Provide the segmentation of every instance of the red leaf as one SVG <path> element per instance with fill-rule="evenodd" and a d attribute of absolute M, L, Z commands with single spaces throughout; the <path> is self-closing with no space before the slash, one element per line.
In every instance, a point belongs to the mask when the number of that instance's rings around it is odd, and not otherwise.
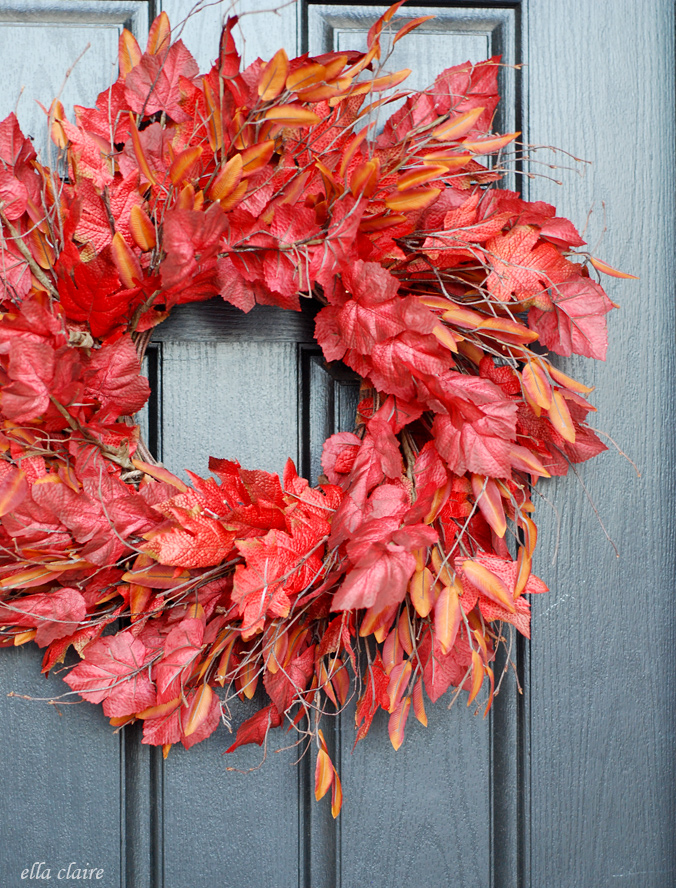
<path fill-rule="evenodd" d="M 18 626 L 34 627 L 38 630 L 34 641 L 41 647 L 45 647 L 53 641 L 73 634 L 79 627 L 86 615 L 86 605 L 82 594 L 74 588 L 58 588 L 48 593 L 38 593 L 16 599 L 4 606 L 0 605 L 0 622 Z"/>
<path fill-rule="evenodd" d="M 141 60 L 125 78 L 125 95 L 130 108 L 136 113 L 150 116 L 162 110 L 176 122 L 185 122 L 191 118 L 181 107 L 181 78 L 193 79 L 199 72 L 197 64 L 181 40 L 177 40 L 166 52 L 162 50 L 157 54 L 144 53 Z"/>
<path fill-rule="evenodd" d="M 103 703 L 104 713 L 109 717 L 120 717 L 133 714 L 155 704 L 155 689 L 149 677 L 146 665 L 151 653 L 139 639 L 133 637 L 128 630 L 113 636 L 106 636 L 90 643 L 83 651 L 83 660 L 65 678 L 66 683 L 86 700 L 95 703 Z"/>
<path fill-rule="evenodd" d="M 273 727 L 278 727 L 281 723 L 281 718 L 274 705 L 270 704 L 257 712 L 251 717 L 241 724 L 237 732 L 235 742 L 225 751 L 228 753 L 233 752 L 237 747 L 252 743 L 262 745 L 266 738 L 269 730 Z"/>
<path fill-rule="evenodd" d="M 538 332 L 542 344 L 558 354 L 568 356 L 574 353 L 605 361 L 607 346 L 607 333 L 605 316 L 614 306 L 599 284 L 579 275 L 552 288 L 550 294 L 554 310 L 543 311 L 539 308 L 532 308 L 528 317 L 529 326 Z"/>
<path fill-rule="evenodd" d="M 387 711 L 389 707 L 389 699 L 387 693 L 389 678 L 384 669 L 379 652 L 364 676 L 364 682 L 365 690 L 357 705 L 355 716 L 355 725 L 357 729 L 355 745 L 368 734 L 374 715 L 378 708 L 382 708 Z"/>
<path fill-rule="evenodd" d="M 135 347 L 130 336 L 124 336 L 111 345 L 105 346 L 93 353 L 85 367 L 83 377 L 86 387 L 87 394 L 100 402 L 100 419 L 113 420 L 121 416 L 131 416 L 142 408 L 150 395 L 150 389 L 147 379 L 140 375 L 141 367 Z"/>

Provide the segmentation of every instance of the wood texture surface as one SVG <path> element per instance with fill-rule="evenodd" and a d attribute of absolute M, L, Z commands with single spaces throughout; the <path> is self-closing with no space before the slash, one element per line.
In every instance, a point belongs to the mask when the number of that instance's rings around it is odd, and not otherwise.
<path fill-rule="evenodd" d="M 105 869 L 107 888 L 419 888 L 671 888 L 676 882 L 675 818 L 676 744 L 674 478 L 674 29 L 672 0 L 500 0 L 401 9 L 401 20 L 435 11 L 440 17 L 400 44 L 392 66 L 415 68 L 424 83 L 449 64 L 502 51 L 506 63 L 529 62 L 522 74 L 505 67 L 501 75 L 506 110 L 497 125 L 522 130 L 528 143 L 554 145 L 593 162 L 581 176 L 547 164 L 572 165 L 567 154 L 534 153 L 530 170 L 547 174 L 526 182 L 530 200 L 549 200 L 581 226 L 593 206 L 586 234 L 595 255 L 641 277 L 640 282 L 605 280 L 610 295 L 623 306 L 610 317 L 611 345 L 606 366 L 581 359 L 560 361 L 562 369 L 596 386 L 597 423 L 639 465 L 641 477 L 613 450 L 564 480 L 538 484 L 539 572 L 552 591 L 534 604 L 533 643 L 519 645 L 523 697 L 512 678 L 486 722 L 458 702 L 453 709 L 429 706 L 427 731 L 410 720 L 404 747 L 393 753 L 383 717 L 375 721 L 371 736 L 353 752 L 353 710 L 346 711 L 326 733 L 340 765 L 346 801 L 339 821 L 311 799 L 314 762 L 310 754 L 295 768 L 296 749 L 275 753 L 290 735 L 273 735 L 262 770 L 238 774 L 261 763 L 258 747 L 221 757 L 231 738 L 225 728 L 192 750 L 173 749 L 168 759 L 140 744 L 138 726 L 115 735 L 98 708 L 86 704 L 53 706 L 6 696 L 9 691 L 43 698 L 68 690 L 57 677 L 40 677 L 40 652 L 29 647 L 0 652 L 0 887 L 21 885 L 20 872 L 38 860 L 63 865 L 75 860 Z M 205 472 L 208 454 L 238 459 L 245 465 L 279 471 L 289 455 L 315 480 L 322 440 L 337 429 L 350 427 L 358 392 L 349 371 L 326 366 L 312 340 L 312 318 L 260 309 L 247 316 L 221 305 L 186 307 L 157 332 L 153 358 L 161 400 L 154 421 L 156 444 L 171 470 Z M 121 0 L 0 0 L 0 47 L 4 69 L 0 116 L 11 111 L 24 84 L 18 115 L 30 132 L 42 120 L 33 96 L 48 104 L 80 50 L 92 43 L 65 86 L 64 103 L 88 103 L 111 81 L 118 31 L 128 21 L 143 41 L 150 3 Z M 266 0 L 247 0 L 237 29 L 247 61 L 269 57 L 283 44 L 288 52 L 359 48 L 382 6 L 310 5 L 247 14 L 268 7 Z M 215 58 L 224 6 L 210 6 L 187 22 L 181 34 L 203 68 Z M 192 6 L 189 0 L 164 0 L 176 30 Z M 239 703 L 230 713 L 233 730 L 252 709 Z M 618 560 L 594 511 L 621 552 Z"/>
<path fill-rule="evenodd" d="M 610 296 L 622 305 L 609 319 L 611 343 L 606 366 L 581 359 L 562 362 L 564 369 L 598 387 L 592 398 L 599 411 L 598 424 L 638 465 L 642 478 L 613 450 L 580 469 L 580 476 L 620 554 L 617 558 L 581 485 L 574 477 L 542 487 L 560 518 L 561 528 L 556 565 L 542 554 L 536 566 L 552 591 L 535 605 L 530 682 L 532 885 L 553 888 L 611 887 L 669 888 L 676 883 L 674 840 L 675 758 L 674 595 L 674 402 L 674 111 L 673 2 L 531 2 L 529 26 L 529 141 L 556 145 L 592 162 L 584 177 L 565 174 L 565 189 L 540 179 L 531 182 L 531 197 L 555 201 L 560 211 L 582 223 L 591 207 L 595 208 L 585 235 L 597 256 L 640 277 L 640 282 L 605 279 Z M 539 509 L 542 553 L 555 551 L 557 519 L 545 503 Z"/>

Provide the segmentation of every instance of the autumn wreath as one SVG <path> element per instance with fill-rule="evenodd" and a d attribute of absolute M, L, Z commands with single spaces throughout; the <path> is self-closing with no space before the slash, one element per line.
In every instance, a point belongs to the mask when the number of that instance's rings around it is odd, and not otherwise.
<path fill-rule="evenodd" d="M 410 709 L 425 724 L 425 695 L 434 702 L 451 687 L 467 689 L 470 704 L 488 679 L 487 710 L 494 692 L 492 661 L 510 626 L 529 635 L 529 595 L 547 589 L 530 571 L 536 538 L 531 486 L 605 449 L 586 423 L 589 389 L 552 366 L 545 351 L 604 359 L 609 300 L 588 269 L 613 270 L 584 253 L 577 229 L 546 203 L 528 201 L 502 187 L 504 150 L 519 134 L 493 135 L 499 59 L 449 68 L 424 92 L 410 93 L 378 134 L 374 119 L 409 72 L 384 74 L 380 40 L 398 5 L 370 28 L 367 50 L 288 59 L 283 50 L 242 70 L 228 20 L 215 65 L 203 76 L 162 13 L 152 26 L 145 53 L 127 30 L 120 36 L 120 75 L 91 108 L 77 107 L 71 123 L 57 101 L 48 112 L 54 162 L 41 164 L 12 114 L 0 124 L 0 365 L 2 430 L 0 434 L 0 645 L 39 644 L 47 673 L 74 647 L 81 658 L 65 679 L 72 690 L 102 708 L 116 727 L 142 719 L 144 743 L 190 747 L 215 731 L 234 695 L 251 699 L 262 681 L 266 700 L 239 729 L 232 747 L 263 741 L 271 727 L 286 724 L 317 743 L 316 796 L 332 791 L 334 817 L 341 805 L 341 786 L 319 727 L 321 714 L 356 695 L 357 740 L 365 736 L 379 707 L 389 713 L 389 734 L 398 749 Z M 190 473 L 191 487 L 152 460 L 132 419 L 150 395 L 140 362 L 153 329 L 176 305 L 219 295 L 245 312 L 258 303 L 299 311 L 301 297 L 319 301 L 315 335 L 327 361 L 343 361 L 364 379 L 355 432 L 334 434 L 324 446 L 320 484 L 313 488 L 288 461 L 283 477 L 212 458 L 208 480 Z M 427 19 L 404 24 L 394 42 Z"/>

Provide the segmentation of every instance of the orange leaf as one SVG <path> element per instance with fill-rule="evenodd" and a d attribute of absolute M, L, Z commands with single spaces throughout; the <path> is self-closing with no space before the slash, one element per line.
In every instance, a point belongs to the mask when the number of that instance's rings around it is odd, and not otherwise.
<path fill-rule="evenodd" d="M 504 537 L 506 530 L 506 520 L 501 493 L 494 479 L 472 473 L 471 483 L 474 496 L 480 510 L 495 533 L 500 538 Z"/>
<path fill-rule="evenodd" d="M 387 690 L 387 692 L 390 703 L 388 710 L 391 714 L 397 708 L 406 690 L 412 671 L 412 662 L 407 660 L 401 663 L 392 670 Z"/>
<path fill-rule="evenodd" d="M 220 101 L 217 100 L 207 78 L 202 79 L 204 94 L 204 98 L 208 113 L 207 121 L 209 144 L 212 150 L 216 151 L 223 147 L 223 131 Z"/>
<path fill-rule="evenodd" d="M 490 686 L 488 700 L 486 707 L 484 711 L 483 718 L 486 718 L 492 706 L 493 701 L 494 697 L 494 690 L 495 686 L 494 675 L 492 668 L 486 665 L 485 668 L 485 672 L 489 679 Z"/>
<path fill-rule="evenodd" d="M 537 528 L 533 520 L 526 516 L 519 517 L 518 525 L 523 534 L 526 551 L 529 557 L 533 555 L 537 540 Z"/>
<path fill-rule="evenodd" d="M 398 629 L 399 641 L 406 654 L 410 656 L 413 651 L 413 647 L 410 627 L 407 609 L 404 609 L 401 614 L 398 623 Z"/>
<path fill-rule="evenodd" d="M 242 164 L 242 176 L 247 177 L 266 165 L 272 156 L 274 149 L 274 140 L 267 140 L 251 146 L 243 150 L 241 154 Z"/>
<path fill-rule="evenodd" d="M 553 380 L 561 386 L 582 394 L 590 394 L 595 388 L 587 386 L 568 376 L 552 365 L 548 365 L 549 372 Z"/>
<path fill-rule="evenodd" d="M 37 633 L 37 629 L 32 629 L 19 633 L 13 637 L 13 646 L 20 646 L 31 641 L 36 637 Z"/>
<path fill-rule="evenodd" d="M 438 341 L 453 353 L 458 353 L 458 341 L 462 338 L 453 333 L 449 328 L 439 322 L 433 329 L 432 333 Z"/>
<path fill-rule="evenodd" d="M 416 718 L 423 726 L 427 727 L 428 723 L 424 705 L 423 682 L 421 676 L 415 684 L 413 689 L 412 696 L 413 708 Z"/>
<path fill-rule="evenodd" d="M 48 580 L 54 580 L 55 574 L 44 567 L 40 566 L 27 569 L 10 576 L 3 578 L 0 582 L 0 589 L 9 589 L 27 587 L 41 585 Z"/>
<path fill-rule="evenodd" d="M 449 653 L 455 642 L 462 620 L 462 608 L 460 604 L 459 595 L 462 591 L 457 581 L 452 585 L 443 587 L 434 609 L 434 624 L 436 637 L 443 653 Z"/>
<path fill-rule="evenodd" d="M 220 205 L 223 210 L 227 211 L 235 207 L 242 199 L 246 194 L 248 186 L 246 180 L 240 182 L 228 196 L 220 200 Z"/>
<path fill-rule="evenodd" d="M 392 41 L 392 45 L 396 44 L 401 39 L 407 34 L 427 21 L 428 21 L 436 17 L 432 15 L 422 16 L 414 19 L 405 24 L 397 33 Z"/>
<path fill-rule="evenodd" d="M 591 264 L 599 271 L 607 275 L 618 278 L 639 279 L 638 277 L 618 270 L 601 260 L 594 257 L 590 257 Z"/>
<path fill-rule="evenodd" d="M 378 183 L 378 177 L 380 169 L 380 160 L 376 158 L 361 164 L 354 170 L 350 179 L 350 189 L 353 196 L 357 197 L 362 196 L 367 197 L 371 197 L 375 190 Z"/>
<path fill-rule="evenodd" d="M 315 771 L 315 797 L 317 801 L 324 797 L 333 783 L 335 774 L 334 770 L 330 757 L 324 748 L 318 749 Z"/>
<path fill-rule="evenodd" d="M 418 614 L 423 618 L 427 617 L 433 607 L 434 601 L 432 588 L 434 584 L 434 577 L 429 568 L 425 567 L 421 570 L 416 570 L 410 580 L 408 588 L 411 600 Z"/>
<path fill-rule="evenodd" d="M 118 51 L 120 74 L 124 77 L 141 61 L 142 55 L 139 45 L 136 39 L 130 31 L 124 28 L 119 39 L 119 47 Z"/>
<path fill-rule="evenodd" d="M 120 277 L 121 281 L 125 287 L 130 289 L 137 285 L 143 276 L 138 261 L 120 233 L 116 232 L 112 239 L 111 248 L 112 257 Z"/>
<path fill-rule="evenodd" d="M 332 816 L 335 820 L 340 812 L 342 805 L 343 798 L 342 785 L 339 777 L 337 771 L 334 770 L 334 778 L 332 790 L 332 799 L 331 810 Z"/>
<path fill-rule="evenodd" d="M 403 743 L 404 737 L 405 727 L 411 704 L 411 699 L 408 695 L 390 716 L 388 723 L 388 732 L 393 747 L 395 751 L 399 749 Z"/>
<path fill-rule="evenodd" d="M 463 142 L 462 147 L 473 152 L 476 155 L 481 155 L 495 153 L 503 148 L 519 136 L 521 132 L 516 132 L 494 137 L 486 139 L 474 141 L 467 141 Z"/>
<path fill-rule="evenodd" d="M 522 381 L 525 393 L 530 400 L 539 407 L 547 410 L 551 407 L 552 401 L 552 390 L 546 375 L 543 370 L 538 364 L 529 361 L 524 367 L 521 373 Z"/>
<path fill-rule="evenodd" d="M 350 685 L 350 678 L 347 669 L 339 658 L 335 665 L 335 670 L 331 678 L 331 682 L 336 694 L 341 707 L 345 705 L 349 693 Z"/>
<path fill-rule="evenodd" d="M 134 152 L 141 171 L 148 182 L 152 185 L 156 185 L 156 178 L 149 165 L 141 144 L 139 135 L 132 112 L 129 112 L 130 122 L 130 130 Z"/>
<path fill-rule="evenodd" d="M 265 112 L 265 118 L 286 126 L 297 127 L 311 126 L 319 123 L 320 117 L 309 109 L 297 104 L 287 104 L 283 105 L 274 106 Z"/>
<path fill-rule="evenodd" d="M 359 231 L 364 232 L 375 232 L 385 230 L 390 227 L 398 225 L 406 221 L 407 217 L 402 214 L 394 214 L 387 212 L 376 216 L 364 218 L 359 226 Z"/>
<path fill-rule="evenodd" d="M 143 720 L 151 718 L 156 718 L 165 716 L 171 713 L 177 709 L 181 702 L 181 698 L 177 697 L 172 700 L 164 703 L 149 707 L 137 713 L 136 712 L 136 717 Z"/>
<path fill-rule="evenodd" d="M 350 91 L 350 96 L 355 96 L 365 94 L 372 92 L 378 92 L 396 87 L 411 75 L 411 69 L 401 69 L 400 71 L 378 77 L 370 81 L 366 81 L 356 84 Z"/>
<path fill-rule="evenodd" d="M 467 705 L 469 707 L 478 694 L 482 685 L 484 676 L 484 668 L 483 663 L 479 654 L 476 650 L 472 650 L 472 682 L 470 692 L 468 698 Z"/>
<path fill-rule="evenodd" d="M 212 200 L 221 200 L 231 194 L 240 182 L 242 175 L 242 155 L 236 153 L 220 170 L 208 190 L 207 196 Z"/>
<path fill-rule="evenodd" d="M 324 690 L 327 695 L 336 708 L 338 708 L 338 703 L 324 661 L 322 660 L 319 665 L 318 674 L 319 687 Z"/>
<path fill-rule="evenodd" d="M 517 565 L 518 569 L 514 593 L 514 599 L 518 598 L 523 593 L 531 574 L 531 566 L 532 560 L 524 547 L 519 547 L 517 559 Z"/>
<path fill-rule="evenodd" d="M 214 681 L 222 687 L 224 686 L 227 675 L 233 648 L 238 636 L 234 635 L 228 643 L 220 657 L 219 664 L 214 677 Z"/>
<path fill-rule="evenodd" d="M 477 327 L 481 330 L 488 330 L 497 332 L 503 334 L 503 338 L 509 337 L 513 341 L 520 343 L 529 343 L 535 341 L 538 337 L 538 333 L 525 327 L 524 325 L 506 318 L 484 318 Z"/>
<path fill-rule="evenodd" d="M 510 457 L 513 467 L 518 470 L 531 474 L 547 478 L 551 477 L 550 473 L 543 467 L 539 459 L 527 448 L 523 446 L 512 444 L 510 447 Z"/>
<path fill-rule="evenodd" d="M 202 156 L 203 150 L 201 145 L 189 147 L 177 154 L 170 167 L 169 172 L 169 176 L 172 183 L 177 186 L 181 184 L 196 162 Z"/>
<path fill-rule="evenodd" d="M 263 71 L 258 87 L 258 95 L 264 101 L 268 101 L 277 97 L 283 90 L 289 70 L 289 63 L 288 56 L 282 47 L 266 65 Z"/>
<path fill-rule="evenodd" d="M 195 695 L 188 712 L 188 718 L 184 730 L 185 737 L 195 732 L 208 716 L 212 702 L 213 692 L 211 688 L 208 684 L 204 683 L 201 688 Z"/>
<path fill-rule="evenodd" d="M 465 167 L 472 159 L 472 154 L 448 154 L 448 148 L 423 155 L 423 160 L 425 163 L 438 164 L 443 164 L 448 172 Z"/>
<path fill-rule="evenodd" d="M 156 232 L 153 222 L 140 206 L 134 205 L 131 210 L 129 227 L 133 239 L 135 243 L 143 252 L 147 252 L 153 249 L 156 244 Z"/>
<path fill-rule="evenodd" d="M 446 561 L 442 557 L 439 547 L 435 546 L 431 550 L 431 559 L 435 574 L 435 580 L 439 580 L 443 585 L 452 585 L 455 580 L 455 573 Z"/>
<path fill-rule="evenodd" d="M 444 165 L 426 165 L 409 171 L 401 175 L 397 183 L 397 190 L 402 192 L 424 184 L 442 175 L 446 174 L 448 168 Z"/>
<path fill-rule="evenodd" d="M 146 52 L 150 54 L 157 54 L 162 51 L 168 49 L 171 39 L 171 32 L 169 20 L 166 12 L 162 12 L 159 16 L 156 17 L 151 26 L 149 33 Z"/>
<path fill-rule="evenodd" d="M 554 390 L 552 396 L 552 403 L 548 413 L 549 418 L 552 424 L 565 440 L 571 443 L 575 443 L 575 430 L 571 416 L 565 399 L 559 390 Z"/>
<path fill-rule="evenodd" d="M 393 194 L 386 198 L 385 203 L 388 208 L 396 212 L 402 212 L 426 208 L 436 199 L 441 192 L 441 189 L 432 187 L 416 189 L 400 194 Z"/>
<path fill-rule="evenodd" d="M 240 687 L 241 691 L 247 699 L 251 700 L 255 693 L 259 678 L 258 671 L 258 665 L 256 659 L 252 656 L 244 662 L 239 675 Z"/>
<path fill-rule="evenodd" d="M 286 79 L 286 88 L 292 92 L 326 81 L 326 69 L 324 65 L 316 62 L 309 61 L 299 67 L 289 74 Z"/>
<path fill-rule="evenodd" d="M 432 131 L 432 137 L 439 141 L 450 141 L 458 139 L 470 132 L 476 122 L 485 110 L 485 107 L 477 107 L 456 116 Z"/>
<path fill-rule="evenodd" d="M 482 592 L 485 596 L 499 604 L 512 613 L 516 612 L 512 596 L 501 579 L 481 564 L 468 558 L 462 565 L 462 569 L 468 580 Z"/>

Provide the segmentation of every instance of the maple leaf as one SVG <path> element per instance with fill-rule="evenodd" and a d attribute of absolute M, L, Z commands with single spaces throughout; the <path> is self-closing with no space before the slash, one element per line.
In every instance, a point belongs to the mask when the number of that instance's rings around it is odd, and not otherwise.
<path fill-rule="evenodd" d="M 82 377 L 86 393 L 97 400 L 100 404 L 99 418 L 103 420 L 114 420 L 121 416 L 131 416 L 143 408 L 150 394 L 150 389 L 147 379 L 140 375 L 141 365 L 132 339 L 127 334 L 110 345 L 103 346 L 97 351 L 92 353 L 85 365 Z"/>
<path fill-rule="evenodd" d="M 216 565 L 227 559 L 233 548 L 235 533 L 225 529 L 221 522 L 203 514 L 194 514 L 175 506 L 170 512 L 176 525 L 169 530 L 160 532 L 141 548 L 151 555 L 161 564 L 173 565 L 179 567 L 206 567 Z"/>
<path fill-rule="evenodd" d="M 568 356 L 574 353 L 605 361 L 607 346 L 607 332 L 605 316 L 614 306 L 601 287 L 587 277 L 578 276 L 560 283 L 549 291 L 554 310 L 543 310 L 537 307 L 531 309 L 528 316 L 529 326 L 538 332 L 542 344 L 558 354 Z"/>
<path fill-rule="evenodd" d="M 0 236 L 0 292 L 4 298 L 13 300 L 25 298 L 29 293 L 31 288 L 31 277 L 28 263 L 25 258 L 14 244 Z"/>
<path fill-rule="evenodd" d="M 69 141 L 69 158 L 75 172 L 74 178 L 84 177 L 91 180 L 97 188 L 102 189 L 113 180 L 112 166 L 109 158 L 102 153 L 101 148 L 95 137 L 79 126 L 74 125 L 64 118 L 60 121 L 60 125 Z"/>
<path fill-rule="evenodd" d="M 86 617 L 86 603 L 81 593 L 74 588 L 60 587 L 45 593 L 38 593 L 21 597 L 4 606 L 0 605 L 0 622 L 18 626 L 33 627 L 37 629 L 35 640 L 40 647 L 45 647 L 55 640 L 73 634 Z"/>
<path fill-rule="evenodd" d="M 128 244 L 133 247 L 135 243 L 130 230 L 131 209 L 135 206 L 142 206 L 143 202 L 138 190 L 139 184 L 139 172 L 134 172 L 125 178 L 116 177 L 107 189 L 106 199 L 109 207 L 91 182 L 84 180 L 78 185 L 78 193 L 82 202 L 79 219 L 75 233 L 76 240 L 91 244 L 98 253 L 112 242 L 113 235 L 116 231 L 120 233 Z"/>
<path fill-rule="evenodd" d="M 238 603 L 245 638 L 257 631 L 262 625 L 266 615 L 286 617 L 290 610 L 292 598 L 321 574 L 321 561 L 317 554 L 309 551 L 317 541 L 315 535 L 311 533 L 309 541 L 272 528 L 263 538 L 252 540 L 237 540 L 237 548 L 246 561 L 246 566 L 239 565 L 235 573 L 232 597 Z"/>
<path fill-rule="evenodd" d="M 106 636 L 87 644 L 82 653 L 83 661 L 73 668 L 64 679 L 68 685 L 85 699 L 93 703 L 103 703 L 104 713 L 109 717 L 120 717 L 134 714 L 154 705 L 156 697 L 155 688 L 148 676 L 147 663 L 152 654 L 139 638 L 134 638 L 128 629 L 112 636 Z"/>
<path fill-rule="evenodd" d="M 157 688 L 157 699 L 159 703 L 165 703 L 181 695 L 191 672 L 189 667 L 200 653 L 205 628 L 203 619 L 187 618 L 171 629 L 164 641 L 162 657 L 153 665 L 153 675 Z"/>
<path fill-rule="evenodd" d="M 0 201 L 3 205 L 3 211 L 9 220 L 15 220 L 21 217 L 27 208 L 28 194 L 27 190 L 23 183 L 19 180 L 11 173 L 6 170 L 0 169 Z"/>
<path fill-rule="evenodd" d="M 207 212 L 173 209 L 166 212 L 164 224 L 164 241 L 166 256 L 161 267 L 161 275 L 163 287 L 168 288 L 179 285 L 193 276 L 202 268 L 215 260 L 219 247 L 221 238 L 227 227 L 227 219 L 219 205 L 215 204 Z M 181 302 L 180 294 L 175 303 Z"/>
<path fill-rule="evenodd" d="M 144 53 L 139 63 L 127 75 L 125 82 L 125 96 L 129 106 L 135 113 L 150 116 L 158 112 L 164 112 L 179 124 L 191 119 L 181 106 L 182 93 L 180 81 L 182 77 L 189 80 L 197 76 L 199 72 L 197 64 L 181 40 L 176 40 L 167 51 L 156 54 Z"/>
<path fill-rule="evenodd" d="M 431 392 L 447 410 L 448 414 L 436 414 L 432 429 L 437 450 L 446 461 L 450 470 L 459 475 L 469 471 L 494 477 L 508 477 L 511 471 L 510 442 L 516 439 L 516 403 L 503 395 L 499 388 L 487 380 L 463 375 L 452 371 L 432 382 Z"/>
<path fill-rule="evenodd" d="M 437 532 L 432 528 L 421 524 L 399 528 L 400 519 L 396 517 L 383 517 L 365 522 L 353 536 L 345 549 L 353 567 L 332 600 L 332 610 L 346 610 L 368 607 L 380 611 L 403 600 L 407 590 L 408 583 L 416 567 L 416 562 L 412 552 L 421 547 L 430 545 L 438 539 Z"/>
<path fill-rule="evenodd" d="M 526 300 L 535 297 L 537 305 L 537 297 L 549 288 L 561 283 L 576 273 L 579 267 L 565 259 L 557 248 L 546 242 L 539 243 L 540 233 L 537 227 L 518 225 L 505 234 L 487 241 L 486 246 L 487 257 L 492 267 L 485 284 L 488 291 L 501 301 L 508 301 L 513 298 L 517 300 Z"/>

